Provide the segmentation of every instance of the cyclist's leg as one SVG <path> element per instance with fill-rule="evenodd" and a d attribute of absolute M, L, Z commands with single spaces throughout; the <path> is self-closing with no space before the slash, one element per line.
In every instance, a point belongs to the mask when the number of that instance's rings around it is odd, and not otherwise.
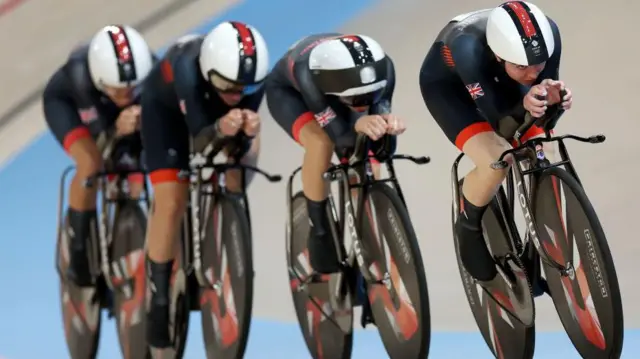
<path fill-rule="evenodd" d="M 289 136 L 305 148 L 302 167 L 302 178 L 303 190 L 311 223 L 311 232 L 308 244 L 311 266 L 320 273 L 332 273 L 339 271 L 339 265 L 328 216 L 326 209 L 329 187 L 327 183 L 323 180 L 322 175 L 330 166 L 334 147 L 334 143 L 316 121 L 312 113 L 307 108 L 300 94 L 292 89 L 271 84 L 267 81 L 266 92 L 267 101 L 271 115 Z"/>
<path fill-rule="evenodd" d="M 189 133 L 181 114 L 165 109 L 161 102 L 153 99 L 150 88 L 142 97 L 142 136 L 146 165 L 153 188 L 154 197 L 152 203 L 147 231 L 147 246 L 148 274 L 152 289 L 147 316 L 147 340 L 152 347 L 163 348 L 171 346 L 169 330 L 170 286 L 170 278 L 178 244 L 177 240 L 181 222 L 188 200 L 188 176 L 181 176 L 180 172 L 189 168 Z"/>
<path fill-rule="evenodd" d="M 81 286 L 87 286 L 92 284 L 87 248 L 92 231 L 91 227 L 96 225 L 96 187 L 86 188 L 83 184 L 85 179 L 100 170 L 102 163 L 101 154 L 87 126 L 83 124 L 79 116 L 77 107 L 65 91 L 66 81 L 63 74 L 59 72 L 53 76 L 43 92 L 43 110 L 47 124 L 54 136 L 72 158 L 76 166 L 76 170 L 69 189 L 67 216 L 71 230 L 68 229 L 70 262 L 66 278 Z"/>
<path fill-rule="evenodd" d="M 493 259 L 484 241 L 481 224 L 482 218 L 498 187 L 505 177 L 508 170 L 493 170 L 489 165 L 498 158 L 502 152 L 510 147 L 507 141 L 498 135 L 477 111 L 475 105 L 462 86 L 447 82 L 428 82 L 421 79 L 420 83 L 423 99 L 431 114 L 448 138 L 453 143 L 471 159 L 476 167 L 465 176 L 461 197 L 462 214 L 456 223 L 456 230 L 460 245 L 461 260 L 470 274 L 480 280 L 490 280 L 497 274 Z"/>

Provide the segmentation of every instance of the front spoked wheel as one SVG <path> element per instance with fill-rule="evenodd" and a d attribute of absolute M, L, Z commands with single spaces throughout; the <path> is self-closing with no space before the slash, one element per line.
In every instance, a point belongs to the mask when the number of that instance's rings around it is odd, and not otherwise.
<path fill-rule="evenodd" d="M 310 232 L 309 221 L 305 198 L 302 192 L 297 192 L 291 200 L 291 211 L 287 225 L 287 262 L 289 274 L 290 287 L 299 325 L 312 358 L 317 359 L 326 358 L 347 359 L 351 357 L 353 338 L 352 333 L 353 313 L 352 306 L 350 302 L 351 296 L 348 292 L 342 294 L 345 301 L 337 311 L 332 302 L 335 298 L 331 295 L 332 280 L 337 274 L 320 276 L 314 275 L 310 263 L 308 249 L 308 237 Z"/>
<path fill-rule="evenodd" d="M 113 305 L 112 311 L 116 319 L 119 341 L 123 357 L 128 359 L 149 358 L 151 354 L 146 344 L 146 315 L 145 304 L 146 282 L 144 249 L 146 229 L 146 216 L 138 202 L 133 200 L 120 203 L 114 218 L 114 234 L 110 257 L 112 270 L 112 282 L 114 286 Z"/>
<path fill-rule="evenodd" d="M 430 345 L 430 311 L 426 276 L 417 238 L 406 208 L 395 190 L 383 183 L 377 183 L 367 189 L 364 207 L 359 216 L 363 248 L 372 262 L 369 267 L 374 278 L 380 278 L 380 283 L 367 283 L 368 300 L 383 343 L 390 358 L 427 358 Z"/>
<path fill-rule="evenodd" d="M 505 279 L 499 274 L 493 282 L 492 292 L 484 289 L 466 270 L 460 258 L 459 245 L 459 240 L 455 232 L 455 222 L 459 214 L 453 212 L 453 221 L 455 249 L 459 270 L 467 299 L 475 320 L 487 345 L 496 358 L 533 358 L 535 345 L 534 306 L 529 284 L 526 277 L 519 279 L 514 287 L 510 287 L 506 281 L 513 278 Z M 517 253 L 509 237 L 509 231 L 514 235 L 518 233 L 509 214 L 505 194 L 501 187 L 496 196 L 489 206 L 482 220 L 483 229 L 491 252 L 494 256 L 503 257 L 510 253 Z M 527 326 L 512 313 L 516 306 L 531 312 L 524 315 L 530 318 Z M 521 262 L 515 260 L 511 264 L 516 272 L 522 271 Z M 505 215 L 510 225 L 510 231 L 506 228 Z M 515 292 L 519 292 L 521 296 L 515 296 Z"/>
<path fill-rule="evenodd" d="M 535 212 L 541 244 L 554 261 L 567 269 L 563 273 L 547 265 L 543 267 L 554 304 L 565 329 L 574 345 L 583 358 L 619 358 L 622 350 L 624 325 L 620 290 L 612 256 L 603 230 L 594 209 L 578 181 L 566 171 L 557 167 L 545 169 L 539 180 L 534 203 Z"/>
<path fill-rule="evenodd" d="M 201 246 L 203 272 L 211 287 L 200 288 L 199 304 L 202 315 L 202 326 L 207 358 L 235 359 L 243 357 L 248 339 L 252 312 L 253 286 L 254 271 L 253 269 L 250 228 L 246 212 L 239 199 L 228 195 L 218 194 L 215 204 L 209 207 L 205 236 Z"/>
<path fill-rule="evenodd" d="M 56 253 L 56 261 L 60 282 L 60 292 L 65 338 L 71 359 L 91 359 L 96 358 L 100 333 L 101 317 L 100 313 L 101 305 L 100 301 L 102 293 L 99 287 L 79 287 L 67 279 L 65 274 L 69 264 L 69 248 L 67 231 L 68 221 L 59 224 L 64 227 L 59 232 Z"/>

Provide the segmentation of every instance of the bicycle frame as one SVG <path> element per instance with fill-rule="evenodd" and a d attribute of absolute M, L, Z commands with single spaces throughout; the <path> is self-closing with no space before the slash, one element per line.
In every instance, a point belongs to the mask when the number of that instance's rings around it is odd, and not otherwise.
<path fill-rule="evenodd" d="M 509 167 L 509 163 L 503 159 L 508 155 L 512 155 L 515 166 L 510 167 L 506 176 L 507 184 L 506 194 L 510 212 L 513 218 L 515 211 L 515 201 L 516 195 L 524 217 L 528 236 L 518 240 L 514 233 L 508 233 L 509 238 L 512 242 L 514 248 L 519 248 L 518 243 L 523 251 L 517 255 L 522 255 L 531 238 L 537 254 L 544 263 L 566 275 L 572 269 L 567 269 L 564 264 L 557 263 L 541 245 L 537 231 L 537 225 L 533 213 L 531 201 L 536 195 L 538 181 L 541 173 L 547 168 L 562 166 L 581 184 L 563 141 L 569 139 L 590 143 L 600 143 L 606 140 L 605 135 L 597 135 L 586 138 L 573 135 L 552 136 L 550 129 L 545 129 L 545 137 L 531 139 L 523 144 L 520 141 L 523 134 L 539 119 L 533 118 L 529 115 L 522 126 L 515 132 L 514 139 L 516 143 L 515 147 L 504 152 L 497 161 L 490 166 L 494 169 L 504 169 Z M 544 152 L 543 143 L 558 142 L 560 160 L 551 164 Z M 459 186 L 458 165 L 465 153 L 461 153 L 456 159 L 452 168 L 452 179 L 454 198 L 460 199 Z M 454 200 L 454 216 L 459 213 L 459 200 Z M 525 184 L 525 177 L 529 175 L 533 175 L 529 184 L 529 189 Z M 528 162 L 529 169 L 522 170 L 521 166 L 524 161 Z M 504 213 L 508 213 L 507 209 L 502 207 L 502 203 L 498 200 L 498 204 Z"/>
<path fill-rule="evenodd" d="M 352 155 L 341 158 L 341 163 L 330 167 L 322 177 L 327 181 L 338 181 L 342 183 L 339 189 L 340 197 L 339 203 L 340 215 L 339 229 L 342 233 L 333 233 L 338 245 L 336 248 L 340 248 L 344 243 L 343 235 L 345 222 L 352 240 L 351 247 L 342 263 L 345 267 L 353 267 L 356 262 L 363 277 L 368 284 L 382 283 L 382 278 L 378 279 L 368 268 L 370 261 L 362 246 L 362 235 L 358 227 L 359 220 L 357 214 L 362 213 L 368 189 L 376 183 L 391 182 L 406 208 L 406 203 L 396 176 L 393 164 L 393 159 L 410 160 L 417 164 L 426 164 L 431 160 L 427 157 L 415 157 L 404 155 L 389 155 L 389 137 L 382 138 L 384 142 L 381 161 L 385 163 L 390 176 L 385 179 L 375 179 L 369 155 L 368 155 L 371 142 L 366 136 L 358 135 Z M 287 187 L 288 199 L 287 203 L 290 223 L 294 220 L 291 204 L 293 179 L 302 167 L 298 167 L 290 176 Z M 333 295 L 339 297 L 346 272 L 340 271 L 337 275 Z M 354 207 L 350 191 L 357 187 L 360 191 L 358 196 L 357 213 Z M 354 169 L 358 177 L 358 183 L 351 184 L 349 180 L 349 169 Z M 336 208 L 333 196 L 329 194 L 329 199 L 332 210 Z M 290 235 L 287 235 L 287 248 L 290 248 Z M 303 282 L 298 273 L 294 273 L 299 280 Z M 314 278 L 306 278 L 310 281 Z M 332 214 L 337 217 L 336 213 Z"/>
<path fill-rule="evenodd" d="M 111 279 L 112 275 L 112 267 L 109 258 L 109 246 L 112 242 L 113 238 L 112 227 L 113 223 L 110 214 L 113 205 L 130 198 L 128 188 L 123 184 L 128 183 L 127 177 L 131 174 L 140 173 L 145 174 L 138 155 L 138 160 L 136 164 L 133 168 L 129 169 L 118 168 L 118 164 L 113 164 L 103 171 L 101 171 L 86 179 L 83 185 L 86 187 L 93 187 L 98 180 L 99 184 L 99 189 L 102 206 L 98 220 L 98 233 L 92 233 L 92 241 L 97 238 L 98 243 L 93 243 L 90 247 L 92 250 L 91 256 L 96 260 L 89 263 L 94 263 L 97 261 L 98 268 L 91 268 L 93 276 L 97 278 L 102 275 L 106 285 L 111 290 L 115 289 Z M 58 207 L 58 238 L 60 238 L 64 226 L 63 221 L 63 207 L 67 176 L 76 168 L 72 165 L 67 167 L 63 172 L 60 182 L 59 191 L 60 200 Z M 102 158 L 106 163 L 110 159 L 117 142 L 117 138 L 111 138 L 105 146 L 102 152 Z M 148 208 L 149 207 L 148 190 L 147 182 L 143 180 L 143 194 L 138 200 L 144 200 Z M 116 190 L 116 197 L 111 199 L 108 195 L 108 185 L 113 185 Z M 109 176 L 116 176 L 115 182 L 110 183 L 103 178 Z M 59 268 L 57 268 L 60 276 Z"/>
<path fill-rule="evenodd" d="M 204 231 L 208 223 L 208 217 L 202 217 L 203 213 L 208 213 L 211 205 L 215 204 L 214 199 L 218 194 L 227 193 L 226 180 L 226 171 L 233 169 L 240 169 L 241 173 L 242 191 L 241 195 L 244 203 L 245 214 L 249 222 L 250 234 L 251 232 L 251 224 L 248 197 L 246 193 L 246 170 L 250 170 L 263 175 L 271 182 L 276 182 L 280 180 L 280 176 L 272 176 L 258 168 L 240 163 L 241 155 L 237 153 L 230 155 L 231 163 L 213 163 L 213 158 L 227 145 L 239 145 L 244 138 L 239 136 L 231 141 L 217 143 L 203 153 L 195 152 L 192 138 L 190 142 L 191 155 L 190 162 L 190 195 L 187 213 L 187 224 L 189 228 L 184 229 L 186 237 L 191 240 L 191 254 L 187 248 L 186 258 L 191 258 L 192 260 L 187 271 L 187 275 L 193 270 L 199 285 L 206 288 L 215 288 L 214 284 L 207 279 L 202 267 L 202 259 L 201 244 L 205 235 Z M 213 170 L 209 181 L 204 180 L 203 172 L 206 168 Z M 211 187 L 208 190 L 202 187 Z M 204 211 L 200 210 L 204 206 Z"/>

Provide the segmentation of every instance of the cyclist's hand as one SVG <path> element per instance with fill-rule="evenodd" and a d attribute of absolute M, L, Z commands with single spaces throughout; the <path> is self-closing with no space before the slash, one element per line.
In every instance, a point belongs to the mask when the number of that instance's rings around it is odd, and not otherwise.
<path fill-rule="evenodd" d="M 562 108 L 565 110 L 567 110 L 571 108 L 572 106 L 572 94 L 571 90 L 565 87 L 564 90 L 566 91 L 566 95 L 563 97 L 562 102 Z"/>
<path fill-rule="evenodd" d="M 116 121 L 116 136 L 123 136 L 128 135 L 138 130 L 140 125 L 140 117 L 141 109 L 140 105 L 132 105 L 122 110 L 119 115 Z"/>
<path fill-rule="evenodd" d="M 243 123 L 243 115 L 242 110 L 238 109 L 231 109 L 226 115 L 219 119 L 218 128 L 222 136 L 230 137 L 235 136 L 242 127 Z"/>
<path fill-rule="evenodd" d="M 249 137 L 255 137 L 260 131 L 260 118 L 257 113 L 250 110 L 242 110 L 243 115 L 244 119 L 244 123 L 242 129 L 245 134 Z"/>
<path fill-rule="evenodd" d="M 536 96 L 541 96 L 546 98 L 548 93 L 545 85 L 541 83 L 537 85 L 531 87 L 531 88 L 523 100 L 523 105 L 526 110 L 531 113 L 532 116 L 537 118 L 542 117 L 547 109 L 547 99 L 541 100 L 537 99 Z"/>
<path fill-rule="evenodd" d="M 387 133 L 391 135 L 398 135 L 403 133 L 406 129 L 406 125 L 402 119 L 395 115 L 391 114 L 384 114 L 386 115 L 381 115 L 383 119 L 387 122 Z"/>
<path fill-rule="evenodd" d="M 367 115 L 358 119 L 354 127 L 357 132 L 367 135 L 371 140 L 375 141 L 379 139 L 387 133 L 387 123 L 382 116 L 378 115 Z"/>
<path fill-rule="evenodd" d="M 559 92 L 566 88 L 565 87 L 564 82 L 547 79 L 544 79 L 541 84 L 545 86 L 547 90 L 547 99 L 548 105 L 554 105 L 560 103 L 562 100 Z"/>

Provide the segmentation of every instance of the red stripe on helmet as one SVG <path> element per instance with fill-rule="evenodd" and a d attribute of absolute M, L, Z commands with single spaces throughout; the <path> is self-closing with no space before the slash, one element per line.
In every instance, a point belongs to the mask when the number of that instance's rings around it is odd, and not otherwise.
<path fill-rule="evenodd" d="M 125 63 L 131 61 L 132 55 L 131 49 L 127 38 L 124 29 L 120 26 L 114 26 L 108 31 L 111 37 L 117 57 L 120 62 Z"/>
<path fill-rule="evenodd" d="M 239 34 L 239 38 L 240 38 L 244 53 L 245 56 L 253 56 L 255 53 L 255 45 L 251 31 L 245 24 L 238 22 L 232 22 L 233 26 L 235 27 Z"/>
<path fill-rule="evenodd" d="M 532 23 L 531 18 L 530 12 L 525 9 L 520 1 L 514 1 L 506 3 L 507 7 L 508 6 L 515 12 L 524 31 L 524 35 L 528 37 L 533 37 L 537 33 L 535 28 Z"/>

